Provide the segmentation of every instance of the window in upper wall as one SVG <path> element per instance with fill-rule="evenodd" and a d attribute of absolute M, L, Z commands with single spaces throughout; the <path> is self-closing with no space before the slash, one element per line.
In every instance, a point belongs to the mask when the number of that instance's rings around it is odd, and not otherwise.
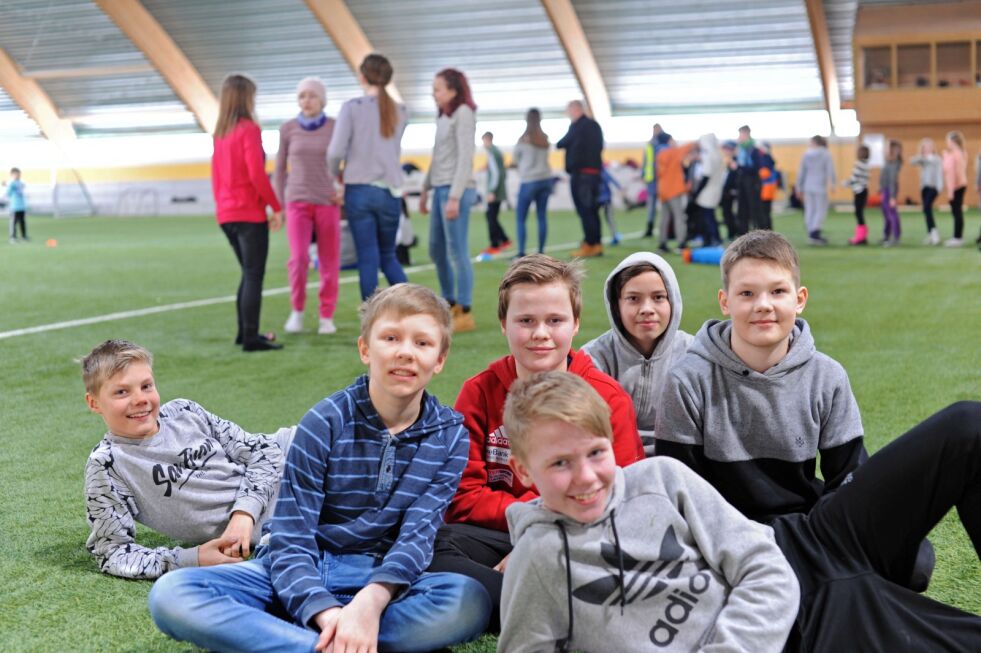
<path fill-rule="evenodd" d="M 891 87 L 892 64 L 890 45 L 880 47 L 868 47 L 863 49 L 864 57 L 864 87 L 871 90 L 878 89 L 887 89 Z"/>
<path fill-rule="evenodd" d="M 925 88 L 931 86 L 930 59 L 930 44 L 918 44 L 916 45 L 899 45 L 897 51 L 898 86 L 902 88 Z"/>
<path fill-rule="evenodd" d="M 937 43 L 936 51 L 937 86 L 942 88 L 947 87 L 963 87 L 972 85 L 970 52 L 971 42 L 955 42 L 953 43 Z"/>

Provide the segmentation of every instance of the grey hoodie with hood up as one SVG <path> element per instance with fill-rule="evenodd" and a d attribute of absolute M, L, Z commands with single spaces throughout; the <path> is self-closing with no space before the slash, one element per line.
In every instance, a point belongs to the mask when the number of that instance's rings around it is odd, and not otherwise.
<path fill-rule="evenodd" d="M 678 328 L 682 317 L 682 298 L 679 285 L 672 268 L 662 257 L 650 252 L 637 252 L 625 258 L 608 275 L 604 289 L 604 299 L 611 329 L 583 346 L 582 351 L 590 355 L 598 369 L 617 380 L 633 400 L 639 432 L 647 458 L 654 455 L 655 427 L 662 391 L 672 367 L 686 351 L 693 337 Z M 664 282 L 672 312 L 668 327 L 656 344 L 651 357 L 646 357 L 631 343 L 614 311 L 620 298 L 613 295 L 612 280 L 621 270 L 641 263 L 649 263 L 657 269 Z"/>
<path fill-rule="evenodd" d="M 745 519 L 703 480 L 675 460 L 654 457 L 618 470 L 606 510 L 595 522 L 585 525 L 545 508 L 541 499 L 511 505 L 506 511 L 514 547 L 505 572 L 501 605 L 502 629 L 497 648 L 498 653 L 521 653 L 574 650 L 595 653 L 613 651 L 781 651 L 798 612 L 799 582 L 775 541 L 772 529 Z"/>

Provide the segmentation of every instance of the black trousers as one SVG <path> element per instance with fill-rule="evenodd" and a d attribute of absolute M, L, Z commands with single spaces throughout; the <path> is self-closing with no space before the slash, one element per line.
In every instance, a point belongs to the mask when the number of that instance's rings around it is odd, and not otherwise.
<path fill-rule="evenodd" d="M 23 209 L 18 211 L 14 211 L 10 222 L 9 237 L 12 238 L 16 238 L 17 225 L 19 225 L 22 239 L 27 239 L 26 226 L 26 221 L 25 217 L 26 213 Z"/>
<path fill-rule="evenodd" d="M 743 235 L 750 229 L 771 229 L 770 225 L 764 223 L 763 218 L 760 194 L 761 190 L 761 182 L 756 171 L 748 170 L 740 170 L 737 183 L 738 195 L 738 203 L 736 221 L 737 235 Z"/>
<path fill-rule="evenodd" d="M 868 190 L 867 188 L 859 192 L 853 194 L 853 203 L 856 220 L 858 225 L 865 225 L 864 212 L 868 197 Z"/>
<path fill-rule="evenodd" d="M 231 222 L 220 225 L 228 240 L 241 268 L 241 277 L 236 298 L 236 306 L 238 326 L 238 335 L 235 342 L 240 340 L 245 344 L 256 341 L 258 337 L 263 284 L 269 245 L 269 231 L 267 223 Z"/>
<path fill-rule="evenodd" d="M 733 209 L 735 198 L 731 191 L 725 189 L 719 204 L 722 211 L 723 219 L 726 228 L 728 241 L 732 241 L 739 235 L 736 220 L 736 215 Z"/>
<path fill-rule="evenodd" d="M 927 231 L 929 232 L 936 227 L 933 211 L 933 204 L 937 197 L 938 193 L 937 188 L 928 186 L 921 188 L 921 196 L 922 206 L 926 222 Z"/>
<path fill-rule="evenodd" d="M 976 551 L 981 555 L 981 402 L 959 402 L 932 416 L 875 454 L 853 473 L 853 479 L 817 505 L 807 514 L 777 518 L 773 523 L 779 545 L 796 572 L 801 585 L 801 607 L 787 649 L 839 653 L 843 651 L 981 651 L 981 618 L 928 598 L 903 587 L 915 563 L 922 540 L 950 509 L 955 507 Z"/>
<path fill-rule="evenodd" d="M 490 245 L 495 248 L 510 240 L 507 236 L 499 221 L 498 217 L 500 212 L 501 200 L 487 203 L 486 216 L 488 227 Z"/>
<path fill-rule="evenodd" d="M 434 548 L 434 557 L 427 571 L 436 572 L 450 572 L 462 574 L 480 582 L 486 589 L 492 600 L 493 610 L 488 629 L 494 632 L 500 631 L 500 604 L 504 574 L 493 569 L 512 549 L 509 533 L 462 523 L 445 524 L 437 533 Z"/>
<path fill-rule="evenodd" d="M 962 238 L 963 234 L 964 226 L 963 203 L 966 190 L 966 185 L 956 189 L 950 202 L 951 210 L 954 222 L 954 231 L 953 236 L 958 239 Z"/>
<path fill-rule="evenodd" d="M 600 176 L 596 174 L 586 174 L 573 171 L 570 175 L 570 188 L 575 209 L 581 220 L 585 244 L 594 245 L 601 243 L 601 229 L 599 211 Z"/>

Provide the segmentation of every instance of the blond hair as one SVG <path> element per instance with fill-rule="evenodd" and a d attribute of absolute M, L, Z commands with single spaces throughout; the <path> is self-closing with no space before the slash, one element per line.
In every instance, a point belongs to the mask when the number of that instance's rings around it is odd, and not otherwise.
<path fill-rule="evenodd" d="M 959 131 L 955 130 L 947 133 L 946 139 L 956 144 L 962 151 L 966 151 L 966 142 L 963 133 Z"/>
<path fill-rule="evenodd" d="M 97 346 L 87 355 L 78 361 L 81 365 L 83 381 L 87 392 L 93 395 L 97 394 L 105 382 L 134 363 L 142 363 L 152 368 L 153 360 L 152 353 L 143 347 L 127 340 L 119 339 L 110 339 Z"/>
<path fill-rule="evenodd" d="M 577 375 L 564 372 L 550 371 L 535 374 L 525 379 L 516 380 L 509 389 L 504 409 L 503 422 L 512 453 L 520 460 L 524 462 L 535 424 L 545 421 L 557 421 L 577 427 L 598 437 L 613 440 L 609 406 L 587 382 Z"/>
<path fill-rule="evenodd" d="M 776 232 L 768 230 L 754 230 L 738 238 L 727 247 L 720 262 L 723 288 L 728 290 L 729 275 L 735 264 L 744 259 L 749 258 L 771 261 L 783 268 L 791 273 L 795 286 L 800 287 L 800 268 L 798 254 L 790 242 L 782 235 Z"/>
<path fill-rule="evenodd" d="M 359 310 L 361 322 L 361 336 L 366 342 L 369 338 L 372 327 L 381 314 L 393 313 L 400 318 L 421 314 L 432 316 L 441 329 L 441 354 L 445 354 L 450 347 L 452 327 L 452 317 L 448 303 L 427 287 L 412 283 L 399 283 L 384 289 L 379 290 L 363 302 Z"/>
<path fill-rule="evenodd" d="M 583 266 L 578 260 L 568 261 L 561 261 L 544 254 L 532 254 L 515 260 L 506 271 L 499 287 L 498 317 L 500 321 L 504 321 L 509 307 L 511 288 L 519 284 L 545 285 L 555 282 L 563 282 L 568 287 L 574 319 L 579 319 L 582 306 L 581 285 L 584 274 Z"/>

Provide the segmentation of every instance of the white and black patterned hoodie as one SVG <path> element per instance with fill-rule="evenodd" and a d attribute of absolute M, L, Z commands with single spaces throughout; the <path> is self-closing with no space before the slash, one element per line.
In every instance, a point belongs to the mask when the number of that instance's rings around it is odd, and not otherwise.
<path fill-rule="evenodd" d="M 86 512 L 91 529 L 86 545 L 103 572 L 122 577 L 152 579 L 178 567 L 197 566 L 197 545 L 222 535 L 233 511 L 245 511 L 254 518 L 253 543 L 257 542 L 264 522 L 271 514 L 280 483 L 285 455 L 296 427 L 282 428 L 274 436 L 248 433 L 235 424 L 210 413 L 193 401 L 177 398 L 160 407 L 158 433 L 145 439 L 126 438 L 107 433 L 90 454 L 85 471 Z M 135 521 L 193 547 L 145 547 L 135 543 Z"/>

